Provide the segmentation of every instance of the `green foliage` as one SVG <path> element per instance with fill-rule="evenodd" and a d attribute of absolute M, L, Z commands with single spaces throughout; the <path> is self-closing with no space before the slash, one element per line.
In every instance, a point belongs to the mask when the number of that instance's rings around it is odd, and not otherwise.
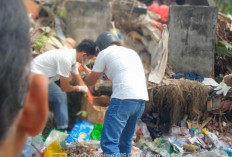
<path fill-rule="evenodd" d="M 222 41 L 218 41 L 217 46 L 216 44 L 215 52 L 219 54 L 224 55 L 228 57 L 232 57 L 232 45 L 228 43 Z"/>
<path fill-rule="evenodd" d="M 37 52 L 41 52 L 41 51 L 44 47 L 45 43 L 48 39 L 46 31 L 45 31 L 39 35 L 34 41 L 34 42 L 33 46 L 35 51 Z"/>
<path fill-rule="evenodd" d="M 60 9 L 59 16 L 62 17 L 66 17 L 66 11 L 67 10 L 63 9 L 61 11 Z"/>
<path fill-rule="evenodd" d="M 215 3 L 218 8 L 218 11 L 223 13 L 226 14 L 231 14 L 232 12 L 232 1 L 230 0 L 214 0 Z"/>
<path fill-rule="evenodd" d="M 228 13 L 232 13 L 232 5 L 231 5 L 227 7 L 226 12 Z"/>
<path fill-rule="evenodd" d="M 219 74 L 219 75 L 215 77 L 215 81 L 218 83 L 222 82 L 223 78 L 225 75 L 221 74 Z"/>

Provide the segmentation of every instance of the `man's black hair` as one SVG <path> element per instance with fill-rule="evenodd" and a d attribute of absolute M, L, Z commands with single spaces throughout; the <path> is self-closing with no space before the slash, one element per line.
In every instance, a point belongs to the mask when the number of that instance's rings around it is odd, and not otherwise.
<path fill-rule="evenodd" d="M 24 4 L 22 0 L 0 0 L 0 80 L 1 84 L 0 89 L 0 140 L 1 143 L 19 112 L 22 107 L 27 90 L 29 73 L 30 49 L 29 24 L 28 18 Z"/>
<path fill-rule="evenodd" d="M 77 45 L 76 49 L 78 52 L 82 52 L 83 51 L 87 53 L 87 55 L 96 55 L 97 51 L 96 53 L 97 49 L 96 51 L 96 46 L 95 42 L 92 42 L 94 41 L 87 39 L 83 39 L 85 40 L 82 40 L 78 46 Z"/>

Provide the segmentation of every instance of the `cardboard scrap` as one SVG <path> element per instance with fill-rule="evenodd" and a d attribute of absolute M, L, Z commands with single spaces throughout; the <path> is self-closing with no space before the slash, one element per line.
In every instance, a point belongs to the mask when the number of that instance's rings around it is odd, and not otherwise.
<path fill-rule="evenodd" d="M 199 126 L 198 121 L 188 121 L 186 122 L 189 129 L 193 128 L 197 128 L 198 130 Z"/>

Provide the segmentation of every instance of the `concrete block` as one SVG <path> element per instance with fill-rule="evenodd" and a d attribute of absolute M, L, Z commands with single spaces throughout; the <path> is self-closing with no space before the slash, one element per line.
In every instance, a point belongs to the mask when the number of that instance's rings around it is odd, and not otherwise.
<path fill-rule="evenodd" d="M 66 10 L 67 14 L 66 21 L 67 25 L 66 32 L 66 36 L 74 38 L 76 40 L 77 44 L 82 40 L 85 38 L 91 39 L 95 41 L 98 35 L 101 33 L 105 31 L 109 31 L 110 27 L 111 15 L 111 11 L 110 4 L 105 2 L 90 2 L 72 1 L 68 1 L 66 4 Z"/>
<path fill-rule="evenodd" d="M 208 0 L 209 7 L 210 6 L 216 6 L 214 0 Z"/>
<path fill-rule="evenodd" d="M 212 69 L 214 60 L 215 36 L 217 19 L 217 8 L 209 6 L 171 6 L 169 14 L 169 46 L 168 51 L 169 53 L 168 62 L 176 73 L 195 72 L 205 77 L 210 77 L 212 73 Z"/>

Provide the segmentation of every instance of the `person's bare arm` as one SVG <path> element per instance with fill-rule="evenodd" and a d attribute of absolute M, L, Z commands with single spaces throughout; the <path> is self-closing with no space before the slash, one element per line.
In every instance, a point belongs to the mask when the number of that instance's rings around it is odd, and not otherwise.
<path fill-rule="evenodd" d="M 95 84 L 98 79 L 102 73 L 100 72 L 96 72 L 92 71 L 85 77 L 84 81 L 86 84 L 90 86 Z"/>
<path fill-rule="evenodd" d="M 80 75 L 81 74 L 75 74 L 71 73 L 72 77 L 75 81 L 77 85 L 85 85 L 85 84 Z"/>
<path fill-rule="evenodd" d="M 60 76 L 60 86 L 62 90 L 62 91 L 69 92 L 74 91 L 78 91 L 78 89 L 79 89 L 77 85 L 76 86 L 70 85 L 69 81 L 70 79 L 71 78 L 67 77 Z"/>

